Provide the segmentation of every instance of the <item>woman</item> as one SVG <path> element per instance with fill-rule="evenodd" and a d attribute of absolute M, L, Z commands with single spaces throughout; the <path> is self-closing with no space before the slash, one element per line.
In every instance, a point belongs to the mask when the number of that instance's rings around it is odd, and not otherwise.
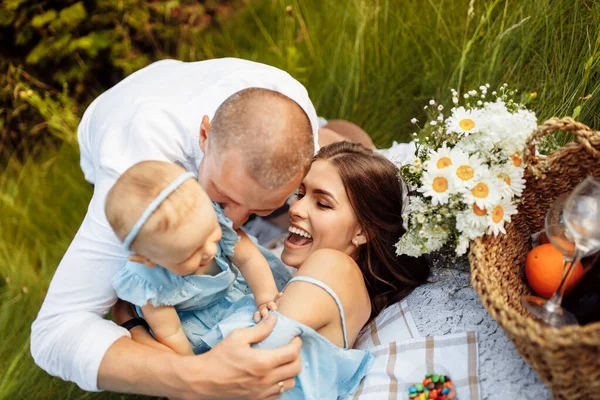
<path fill-rule="evenodd" d="M 276 328 L 268 339 L 264 341 L 265 347 L 275 346 L 300 333 L 304 343 L 302 355 L 304 369 L 290 394 L 307 397 L 307 391 L 322 398 L 346 394 L 344 388 L 355 386 L 366 371 L 365 364 L 368 357 L 363 354 L 351 354 L 358 375 L 352 375 L 352 385 L 340 381 L 342 374 L 333 374 L 327 382 L 311 380 L 311 375 L 321 364 L 335 358 L 333 367 L 339 372 L 348 353 L 362 327 L 388 305 L 398 301 L 427 280 L 429 269 L 424 259 L 396 256 L 394 244 L 405 231 L 402 224 L 403 190 L 397 176 L 398 171 L 392 162 L 357 143 L 337 142 L 321 149 L 297 192 L 296 197 L 289 211 L 290 227 L 282 257 L 283 262 L 299 270 L 277 302 L 279 316 Z M 252 324 L 252 304 L 234 304 L 239 309 L 219 324 L 205 340 L 212 347 L 232 330 Z M 310 346 L 327 346 L 319 337 L 338 349 L 324 361 Z M 281 391 L 289 389 L 280 385 Z"/>

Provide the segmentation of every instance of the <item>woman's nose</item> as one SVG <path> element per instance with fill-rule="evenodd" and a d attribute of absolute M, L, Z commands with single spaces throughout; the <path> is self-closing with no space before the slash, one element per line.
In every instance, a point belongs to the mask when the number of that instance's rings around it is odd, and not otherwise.
<path fill-rule="evenodd" d="M 306 204 L 303 197 L 303 199 L 298 199 L 294 200 L 294 201 L 290 207 L 289 212 L 290 217 L 303 218 L 307 218 Z"/>

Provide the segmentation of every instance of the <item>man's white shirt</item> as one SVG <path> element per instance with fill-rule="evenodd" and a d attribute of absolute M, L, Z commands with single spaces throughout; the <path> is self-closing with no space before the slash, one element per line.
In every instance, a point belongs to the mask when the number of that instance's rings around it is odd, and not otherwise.
<path fill-rule="evenodd" d="M 104 206 L 106 194 L 120 174 L 135 163 L 145 160 L 159 160 L 173 162 L 196 174 L 202 158 L 202 153 L 198 145 L 201 120 L 205 114 L 211 119 L 219 106 L 227 97 L 245 88 L 256 87 L 274 90 L 288 96 L 302 107 L 310 120 L 317 150 L 318 126 L 317 115 L 305 88 L 287 73 L 274 67 L 239 59 L 227 58 L 190 63 L 171 60 L 159 61 L 131 75 L 97 98 L 87 109 L 79 125 L 78 134 L 81 156 L 81 166 L 86 180 L 95 185 L 93 196 L 82 224 L 59 265 L 37 318 L 32 325 L 31 350 L 35 363 L 51 374 L 76 383 L 85 390 L 98 391 L 97 380 L 100 363 L 106 351 L 117 339 L 130 334 L 127 330 L 103 318 L 117 299 L 111 283 L 112 276 L 125 264 L 127 255 L 106 220 Z"/>

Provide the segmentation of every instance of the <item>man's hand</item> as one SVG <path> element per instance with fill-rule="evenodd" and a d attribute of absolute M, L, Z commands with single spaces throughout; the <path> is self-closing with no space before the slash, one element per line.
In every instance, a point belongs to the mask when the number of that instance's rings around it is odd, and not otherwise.
<path fill-rule="evenodd" d="M 299 337 L 292 340 L 290 344 L 277 349 L 252 349 L 249 345 L 262 341 L 270 334 L 275 324 L 277 318 L 273 315 L 269 315 L 263 322 L 253 327 L 239 330 L 233 332 L 209 352 L 197 357 L 184 357 L 181 361 L 179 376 L 182 380 L 181 387 L 187 386 L 189 390 L 181 394 L 181 399 L 198 399 L 198 393 L 204 393 L 206 397 L 201 398 L 222 399 L 226 398 L 259 399 L 275 399 L 279 397 L 282 389 L 289 390 L 295 386 L 295 376 L 301 372 L 300 350 L 302 343 Z"/>

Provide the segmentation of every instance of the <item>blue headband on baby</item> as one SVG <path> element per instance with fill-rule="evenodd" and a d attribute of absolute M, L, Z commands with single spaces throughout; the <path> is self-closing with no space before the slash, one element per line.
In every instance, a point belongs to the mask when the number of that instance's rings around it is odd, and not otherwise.
<path fill-rule="evenodd" d="M 159 194 L 146 208 L 129 233 L 123 241 L 123 246 L 126 251 L 129 251 L 132 243 L 138 235 L 140 231 L 154 211 L 160 206 L 162 202 L 178 188 L 182 184 L 188 179 L 193 178 L 195 179 L 195 175 L 189 171 L 182 174 L 165 188 Z"/>

